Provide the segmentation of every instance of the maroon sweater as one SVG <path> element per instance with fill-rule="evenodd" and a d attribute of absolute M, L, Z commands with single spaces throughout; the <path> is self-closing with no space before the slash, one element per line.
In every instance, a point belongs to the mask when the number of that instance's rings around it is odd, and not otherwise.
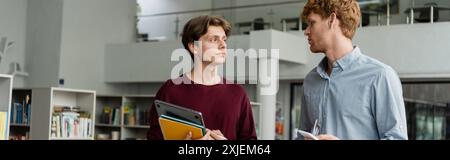
<path fill-rule="evenodd" d="M 187 77 L 183 76 L 174 81 L 186 80 L 192 83 L 175 85 L 172 80 L 168 80 L 159 90 L 156 96 L 156 99 L 202 112 L 206 128 L 213 130 L 220 130 L 228 140 L 257 140 L 254 121 L 252 113 L 252 108 L 245 91 L 242 86 L 235 84 L 219 84 L 211 86 L 207 86 L 199 84 L 193 84 Z M 148 140 L 162 140 L 163 138 L 158 121 L 158 116 L 154 106 L 152 108 L 150 119 L 150 129 L 147 135 Z"/>

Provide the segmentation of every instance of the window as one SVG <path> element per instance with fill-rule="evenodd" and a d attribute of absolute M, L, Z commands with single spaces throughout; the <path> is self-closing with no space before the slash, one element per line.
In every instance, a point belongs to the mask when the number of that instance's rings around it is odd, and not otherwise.
<path fill-rule="evenodd" d="M 408 134 L 409 139 L 414 140 L 443 140 L 450 139 L 450 135 L 449 133 L 450 129 L 447 123 L 450 119 L 449 109 L 450 95 L 450 82 L 446 83 L 422 83 L 403 83 L 403 92 L 405 103 L 407 120 Z"/>
<path fill-rule="evenodd" d="M 408 132 L 408 138 L 411 140 L 449 140 L 450 138 L 450 112 L 450 82 L 403 82 L 403 92 L 404 98 Z M 293 83 L 291 86 L 291 95 L 290 138 L 295 140 L 296 136 L 293 132 L 295 129 L 300 127 L 300 117 L 302 94 L 302 83 Z"/>
<path fill-rule="evenodd" d="M 292 139 L 296 139 L 297 137 L 296 133 L 293 132 L 297 129 L 300 129 L 300 116 L 302 96 L 302 83 L 294 83 L 292 84 L 291 85 L 291 105 L 290 109 L 291 111 L 291 115 L 289 116 L 290 120 L 289 133 L 289 138 Z"/>

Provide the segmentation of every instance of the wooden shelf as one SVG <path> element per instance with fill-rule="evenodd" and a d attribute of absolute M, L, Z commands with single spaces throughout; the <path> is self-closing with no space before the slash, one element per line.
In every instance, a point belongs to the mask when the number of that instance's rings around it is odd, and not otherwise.
<path fill-rule="evenodd" d="M 150 94 L 148 95 L 126 95 L 123 97 L 136 98 L 154 98 L 157 96 L 154 94 Z"/>
<path fill-rule="evenodd" d="M 108 127 L 115 128 L 119 128 L 122 126 L 120 125 L 106 124 L 95 124 L 96 127 Z"/>
<path fill-rule="evenodd" d="M 30 127 L 30 124 L 10 124 L 11 127 Z"/>
<path fill-rule="evenodd" d="M 122 97 L 137 98 L 152 98 L 156 97 L 156 94 L 151 94 L 135 95 L 123 95 L 111 94 L 107 95 L 109 94 L 103 94 L 101 95 L 97 95 L 98 98 L 118 98 Z"/>
<path fill-rule="evenodd" d="M 125 128 L 129 128 L 144 129 L 148 129 L 151 127 L 148 125 L 124 125 Z"/>
<path fill-rule="evenodd" d="M 93 138 L 89 138 L 75 137 L 69 137 L 65 138 L 57 137 L 51 137 L 50 140 L 93 140 Z"/>

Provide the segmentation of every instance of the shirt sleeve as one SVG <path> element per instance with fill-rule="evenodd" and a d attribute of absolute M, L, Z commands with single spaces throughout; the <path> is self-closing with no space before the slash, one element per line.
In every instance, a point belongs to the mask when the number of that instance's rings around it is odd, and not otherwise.
<path fill-rule="evenodd" d="M 390 69 L 386 69 L 380 73 L 376 79 L 374 85 L 374 93 L 375 91 L 373 102 L 374 100 L 374 113 L 380 139 L 385 140 L 407 140 L 408 138 L 407 133 L 406 118 L 404 100 L 403 102 L 402 86 L 398 76 L 394 70 Z"/>
<path fill-rule="evenodd" d="M 313 121 L 312 123 L 310 119 L 311 116 L 309 112 L 309 109 L 306 102 L 306 98 L 304 90 L 304 87 L 302 87 L 301 105 L 300 114 L 300 129 L 304 131 L 308 131 L 308 132 L 312 129 L 313 125 Z M 304 137 L 298 134 L 298 138 L 296 139 L 304 139 Z M 296 132 L 295 134 L 297 134 Z"/>
<path fill-rule="evenodd" d="M 249 100 L 247 96 L 244 94 L 245 95 L 242 102 L 242 106 L 241 115 L 239 121 L 239 126 L 237 135 L 237 139 L 240 140 L 257 140 L 256 130 L 254 121 L 252 108 Z"/>
<path fill-rule="evenodd" d="M 156 110 L 154 103 L 153 102 L 152 107 L 150 113 L 149 121 L 150 125 L 150 128 L 147 133 L 147 139 L 150 140 L 162 140 L 164 139 L 161 131 L 158 119 L 159 117 Z M 155 100 L 164 100 L 164 94 L 167 82 L 159 89 L 159 90 L 156 95 Z"/>

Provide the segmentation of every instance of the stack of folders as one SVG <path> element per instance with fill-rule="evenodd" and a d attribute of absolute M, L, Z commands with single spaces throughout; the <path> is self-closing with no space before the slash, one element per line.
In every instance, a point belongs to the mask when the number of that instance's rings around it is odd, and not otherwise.
<path fill-rule="evenodd" d="M 159 122 L 161 130 L 165 140 L 184 140 L 190 131 L 191 133 L 192 131 L 192 139 L 198 139 L 202 137 L 206 134 L 206 130 L 204 126 L 193 123 L 182 119 L 171 116 L 165 115 L 161 115 L 159 118 Z"/>

